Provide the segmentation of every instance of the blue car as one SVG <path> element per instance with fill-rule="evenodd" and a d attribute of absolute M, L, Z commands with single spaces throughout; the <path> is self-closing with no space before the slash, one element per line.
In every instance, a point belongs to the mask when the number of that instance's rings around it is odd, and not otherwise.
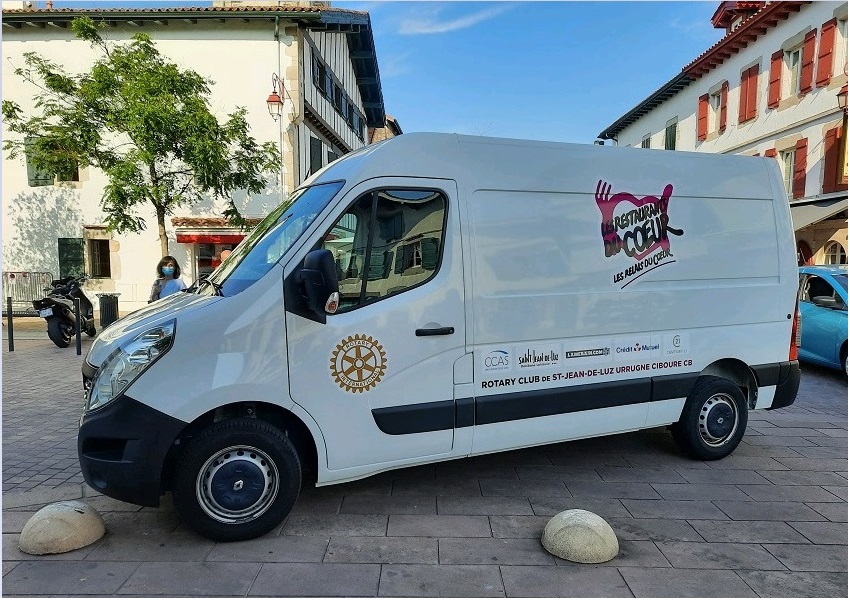
<path fill-rule="evenodd" d="M 838 369 L 844 369 L 847 373 L 848 363 L 848 273 L 846 264 L 841 266 L 808 266 L 800 267 L 799 309 L 801 314 L 802 339 L 799 354 L 799 360 Z"/>

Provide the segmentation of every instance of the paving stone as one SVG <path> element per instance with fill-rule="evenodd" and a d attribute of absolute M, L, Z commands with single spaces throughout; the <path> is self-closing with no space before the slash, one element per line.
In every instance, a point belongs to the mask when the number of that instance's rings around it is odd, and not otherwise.
<path fill-rule="evenodd" d="M 777 502 L 739 502 L 715 501 L 714 504 L 730 518 L 734 520 L 753 521 L 763 520 L 782 521 L 823 521 L 824 517 L 804 503 L 783 501 Z M 693 518 L 705 518 L 710 515 L 702 517 L 690 517 Z"/>
<path fill-rule="evenodd" d="M 823 486 L 823 489 L 836 496 L 840 498 L 846 502 L 848 499 L 848 485 L 842 486 Z"/>
<path fill-rule="evenodd" d="M 689 520 L 688 522 L 706 542 L 753 543 L 806 543 L 806 538 L 786 523 L 781 521 L 740 521 L 718 520 Z"/>
<path fill-rule="evenodd" d="M 757 425 L 755 426 L 748 426 L 747 430 L 748 434 L 755 433 L 759 433 L 766 436 L 790 437 L 794 436 L 803 437 L 815 435 L 822 432 L 815 429 L 798 427 L 769 427 Z"/>
<path fill-rule="evenodd" d="M 603 481 L 596 469 L 590 467 L 550 465 L 536 465 L 532 466 L 522 465 L 515 467 L 516 472 L 520 479 L 525 480 L 545 480 L 566 482 L 577 481 Z"/>
<path fill-rule="evenodd" d="M 817 436 L 813 436 L 804 440 L 809 443 L 793 444 L 789 444 L 789 446 L 808 446 L 831 447 L 847 448 L 847 437 L 833 438 L 822 435 Z"/>
<path fill-rule="evenodd" d="M 201 597 L 205 596 L 226 597 L 245 596 L 257 576 L 261 565 L 240 563 L 172 562 L 146 562 L 138 567 L 120 589 L 119 594 L 126 595 L 155 596 L 184 596 Z"/>
<path fill-rule="evenodd" d="M 847 547 L 843 545 L 811 545 L 789 544 L 763 544 L 764 548 L 782 562 L 785 567 L 792 571 L 804 571 L 813 572 L 817 571 L 832 572 L 848 572 L 848 556 Z"/>
<path fill-rule="evenodd" d="M 790 522 L 789 525 L 802 534 L 812 543 L 821 545 L 828 544 L 842 544 L 846 546 L 848 543 L 848 530 L 847 525 L 843 523 L 825 522 Z"/>
<path fill-rule="evenodd" d="M 495 539 L 456 538 L 439 540 L 439 564 L 478 565 L 553 565 L 555 558 L 545 550 L 539 539 Z"/>
<path fill-rule="evenodd" d="M 330 564 L 277 563 L 262 565 L 257 576 L 248 593 L 249 596 L 293 597 L 345 597 L 366 596 L 373 597 L 377 595 L 381 566 L 374 564 L 366 565 Z"/>
<path fill-rule="evenodd" d="M 135 562 L 97 561 L 22 561 L 10 572 L 3 577 L 3 596 L 16 596 L 31 595 L 55 597 L 66 596 L 108 596 L 115 595 L 124 583 L 140 565 Z"/>
<path fill-rule="evenodd" d="M 435 464 L 436 472 L 435 481 L 456 482 L 475 480 L 482 478 L 518 479 L 514 466 L 501 464 L 477 464 L 474 458 L 463 459 L 443 462 Z"/>
<path fill-rule="evenodd" d="M 797 471 L 827 471 L 847 473 L 848 467 L 848 460 L 839 458 L 797 458 L 783 457 L 776 460 L 791 469 Z"/>
<path fill-rule="evenodd" d="M 481 491 L 483 496 L 528 496 L 529 494 L 542 495 L 552 495 L 567 494 L 566 487 L 563 482 L 557 481 L 531 480 L 521 480 L 482 478 L 479 481 Z"/>
<path fill-rule="evenodd" d="M 621 500 L 629 512 L 629 516 L 636 518 L 700 519 L 715 518 L 722 519 L 726 516 L 714 503 L 706 501 L 683 501 L 661 500 Z"/>
<path fill-rule="evenodd" d="M 846 484 L 847 480 L 834 472 L 816 471 L 771 471 L 762 473 L 763 477 L 767 479 L 770 483 L 781 486 L 795 486 L 799 485 L 818 486 L 832 485 L 835 486 Z"/>
<path fill-rule="evenodd" d="M 679 469 L 678 472 L 689 484 L 727 485 L 742 484 L 766 484 L 771 483 L 754 470 L 734 469 Z"/>
<path fill-rule="evenodd" d="M 503 597 L 505 592 L 498 566 L 490 565 L 463 566 L 453 565 L 392 565 L 381 568 L 379 595 L 393 597 Z"/>
<path fill-rule="evenodd" d="M 795 436 L 754 435 L 746 434 L 743 439 L 746 444 L 757 446 L 784 446 L 789 447 L 812 446 L 817 444 L 803 437 Z"/>
<path fill-rule="evenodd" d="M 106 535 L 87 558 L 91 560 L 98 560 L 105 561 L 119 556 L 124 560 L 155 562 L 186 561 L 203 561 L 214 546 L 214 542 L 202 538 L 195 533 L 178 531 L 171 533 L 153 533 L 143 536 L 130 534 L 122 535 Z"/>
<path fill-rule="evenodd" d="M 836 428 L 818 428 L 816 431 L 829 437 L 834 438 L 848 438 L 848 433 L 846 429 Z"/>
<path fill-rule="evenodd" d="M 637 468 L 668 468 L 672 469 L 685 468 L 691 469 L 702 468 L 709 468 L 709 465 L 705 462 L 694 459 L 684 454 L 676 447 L 675 450 L 676 454 L 663 453 L 659 452 L 641 453 L 624 453 L 623 456 L 630 467 Z M 669 438 L 669 434 L 665 434 Z M 671 444 L 674 444 L 671 439 Z"/>
<path fill-rule="evenodd" d="M 609 524 L 615 532 L 619 540 L 676 541 L 703 541 L 703 539 L 687 521 L 678 519 L 652 518 L 628 518 L 618 517 L 607 520 Z"/>
<path fill-rule="evenodd" d="M 417 481 L 413 480 L 397 480 L 393 481 L 392 496 L 442 496 L 481 497 L 481 490 L 477 479 L 459 481 L 442 479 L 438 481 L 434 480 Z"/>
<path fill-rule="evenodd" d="M 805 504 L 824 518 L 830 521 L 847 523 L 848 511 L 847 503 L 816 503 L 810 502 Z M 788 519 L 791 520 L 803 520 L 801 519 Z M 810 519 L 814 520 L 818 519 Z"/>
<path fill-rule="evenodd" d="M 474 515 L 534 515 L 529 499 L 524 497 L 496 496 L 488 497 L 437 497 L 437 514 Z"/>
<path fill-rule="evenodd" d="M 319 494 L 317 493 L 305 494 L 303 490 L 289 514 L 338 514 L 344 497 L 342 494 L 332 493 L 327 493 Z"/>
<path fill-rule="evenodd" d="M 20 534 L 24 526 L 35 513 L 37 511 L 3 511 L 2 516 L 2 533 L 13 533 Z"/>
<path fill-rule="evenodd" d="M 686 483 L 685 479 L 672 468 L 647 468 L 601 467 L 596 469 L 602 479 L 607 482 L 628 482 L 657 483 L 663 484 Z"/>
<path fill-rule="evenodd" d="M 269 534 L 252 540 L 226 543 L 216 543 L 204 560 L 216 562 L 249 562 L 253 563 L 274 562 L 289 562 L 322 563 L 329 541 L 328 537 L 290 535 L 278 536 Z"/>
<path fill-rule="evenodd" d="M 390 495 L 392 491 L 392 479 L 374 476 L 369 478 L 341 484 L 336 484 L 332 486 L 334 493 L 347 496 L 352 495 L 365 495 L 369 496 L 380 495 Z"/>
<path fill-rule="evenodd" d="M 619 452 L 615 453 L 592 452 L 586 453 L 576 451 L 554 454 L 550 454 L 551 465 L 560 466 L 588 467 L 593 468 L 601 466 L 613 466 L 630 467 L 631 465 Z"/>
<path fill-rule="evenodd" d="M 176 530 L 180 525 L 180 520 L 175 511 L 139 511 L 137 512 L 106 512 L 100 513 L 105 525 L 108 536 L 141 536 L 165 534 Z"/>
<path fill-rule="evenodd" d="M 712 484 L 663 484 L 653 483 L 652 486 L 664 500 L 750 500 L 749 497 L 734 485 Z"/>
<path fill-rule="evenodd" d="M 598 566 L 612 567 L 629 566 L 654 567 L 670 567 L 670 563 L 660 551 L 653 541 L 645 541 L 627 540 L 619 539 L 619 551 L 617 556 L 608 562 L 602 563 Z M 578 564 L 573 562 L 555 557 L 556 564 L 563 566 L 572 566 Z"/>
<path fill-rule="evenodd" d="M 711 569 L 706 570 L 623 567 L 618 570 L 635 597 L 682 597 L 705 598 L 709 597 L 728 598 L 757 597 L 752 589 L 734 571 Z"/>
<path fill-rule="evenodd" d="M 2 561 L 21 561 L 81 561 L 90 555 L 99 544 L 103 543 L 102 539 L 88 546 L 68 552 L 56 554 L 48 554 L 35 556 L 22 552 L 19 547 L 20 537 L 19 533 L 7 534 L 2 534 Z"/>
<path fill-rule="evenodd" d="M 501 568 L 502 577 L 508 597 L 541 597 L 545 598 L 568 597 L 633 597 L 616 568 L 585 565 L 571 565 L 569 566 L 505 566 Z"/>
<path fill-rule="evenodd" d="M 577 498 L 586 498 L 584 497 L 619 499 L 629 498 L 636 499 L 653 499 L 661 497 L 652 487 L 649 483 L 631 483 L 627 482 L 619 483 L 598 482 L 584 481 L 585 482 L 578 481 L 576 482 L 570 482 L 567 487 L 572 495 Z"/>
<path fill-rule="evenodd" d="M 824 447 L 817 446 L 815 447 L 807 447 L 795 449 L 797 452 L 803 456 L 809 458 L 826 458 L 830 459 L 835 458 L 848 458 L 848 450 L 846 446 Z"/>
<path fill-rule="evenodd" d="M 361 495 L 346 495 L 340 509 L 340 514 L 359 514 L 363 515 L 386 514 L 436 514 L 436 496 L 425 497 L 419 496 L 394 496 L 380 497 Z"/>
<path fill-rule="evenodd" d="M 490 525 L 494 538 L 534 538 L 538 540 L 542 538 L 543 531 L 550 518 L 541 516 L 520 516 L 508 515 L 506 516 L 496 515 L 490 517 Z"/>
<path fill-rule="evenodd" d="M 663 541 L 655 543 L 673 567 L 685 569 L 718 569 L 785 570 L 785 566 L 760 546 L 756 544 L 726 543 L 706 543 L 692 542 Z"/>
<path fill-rule="evenodd" d="M 848 581 L 846 573 L 800 572 L 754 571 L 737 571 L 738 575 L 761 597 L 822 598 L 846 598 L 848 594 Z"/>
<path fill-rule="evenodd" d="M 290 515 L 282 529 L 283 535 L 302 535 L 326 537 L 346 535 L 351 536 L 382 536 L 387 535 L 387 529 L 388 515 L 328 515 L 299 514 Z"/>
<path fill-rule="evenodd" d="M 489 521 L 486 516 L 462 515 L 390 515 L 387 536 L 394 536 L 433 537 L 437 538 L 448 537 L 491 537 Z"/>
<path fill-rule="evenodd" d="M 781 463 L 778 459 L 767 456 L 744 456 L 738 455 L 736 450 L 734 454 L 717 461 L 708 461 L 706 464 L 713 470 L 748 470 L 752 471 L 771 470 L 788 470 L 788 467 Z"/>
<path fill-rule="evenodd" d="M 616 517 L 627 517 L 631 516 L 620 501 L 616 499 L 584 497 L 580 498 L 564 497 L 533 497 L 529 498 L 535 515 L 550 517 L 569 509 L 582 509 L 596 514 L 605 519 Z"/>
<path fill-rule="evenodd" d="M 4 576 L 12 570 L 22 562 L 20 561 L 7 561 L 3 560 L 2 563 L 2 575 Z"/>
<path fill-rule="evenodd" d="M 766 444 L 752 445 L 742 442 L 736 449 L 732 456 L 737 457 L 760 457 L 775 458 L 783 456 L 794 457 L 800 457 L 802 456 L 797 449 L 792 449 L 786 445 L 778 444 Z M 814 447 L 813 443 L 811 446 Z"/>
<path fill-rule="evenodd" d="M 539 448 L 532 448 L 503 452 L 499 452 L 475 457 L 475 463 L 480 466 L 503 466 L 508 465 L 512 466 L 523 465 L 547 465 L 551 463 L 547 453 L 548 448 L 544 446 Z"/>
<path fill-rule="evenodd" d="M 783 500 L 801 502 L 847 502 L 818 486 L 806 485 L 795 485 L 791 486 L 777 485 L 738 485 L 737 487 L 746 495 L 745 500 L 766 501 L 778 501 Z"/>
<path fill-rule="evenodd" d="M 330 563 L 402 564 L 437 564 L 439 555 L 438 548 L 438 540 L 434 538 L 418 537 L 335 537 L 331 539 L 323 562 Z"/>

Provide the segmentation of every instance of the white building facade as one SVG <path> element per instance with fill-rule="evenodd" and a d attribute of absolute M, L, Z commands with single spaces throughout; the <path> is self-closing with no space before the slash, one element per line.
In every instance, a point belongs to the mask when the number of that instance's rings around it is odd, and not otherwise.
<path fill-rule="evenodd" d="M 601 132 L 599 137 L 623 146 L 775 157 L 783 174 L 797 237 L 798 261 L 802 264 L 847 263 L 847 243 L 847 2 L 721 2 L 712 19 L 715 26 L 727 29 L 725 36 L 658 90 Z"/>
<path fill-rule="evenodd" d="M 36 90 L 12 72 L 23 63 L 24 52 L 35 52 L 59 64 L 69 73 L 85 72 L 97 57 L 87 43 L 76 39 L 68 26 L 81 13 L 107 24 L 101 35 L 110 42 L 122 43 L 138 32 L 148 33 L 161 53 L 181 68 L 193 70 L 213 81 L 209 98 L 213 113 L 221 120 L 238 107 L 246 107 L 250 133 L 260 143 L 274 141 L 281 153 L 280 174 L 270 179 L 265 193 L 251 197 L 236 192 L 233 197 L 243 216 L 259 220 L 311 174 L 336 158 L 367 144 L 369 127 L 384 127 L 386 120 L 369 13 L 332 8 L 327 2 L 267 3 L 263 5 L 220 3 L 207 8 L 83 9 L 22 8 L 23 2 L 3 2 L 2 98 L 16 101 L 27 112 Z M 122 313 L 145 305 L 161 254 L 153 206 L 142 212 L 147 229 L 139 234 L 121 235 L 106 229 L 99 202 L 107 179 L 98 169 L 86 168 L 62 176 L 40 173 L 22 160 L 10 160 L 4 153 L 2 167 L 2 249 L 4 284 L 10 273 L 49 272 L 54 278 L 82 271 L 90 276 L 86 291 L 118 293 Z M 247 232 L 229 226 L 221 216 L 225 205 L 210 200 L 182 208 L 166 219 L 170 254 L 177 258 L 187 284 L 214 269 L 223 250 L 232 249 Z M 274 121 L 266 102 L 274 93 L 281 99 L 280 116 Z M 3 126 L 4 140 L 11 133 Z"/>

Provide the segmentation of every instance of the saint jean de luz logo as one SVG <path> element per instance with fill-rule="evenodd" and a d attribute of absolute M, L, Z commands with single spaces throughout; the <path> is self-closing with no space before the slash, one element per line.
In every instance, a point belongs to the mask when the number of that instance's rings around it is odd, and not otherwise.
<path fill-rule="evenodd" d="M 601 232 L 606 258 L 611 258 L 622 252 L 635 261 L 629 267 L 614 274 L 613 282 L 623 288 L 644 274 L 658 267 L 675 262 L 670 246 L 669 234 L 680 236 L 684 235 L 684 230 L 674 228 L 669 225 L 668 207 L 673 193 L 673 184 L 666 184 L 660 196 L 646 196 L 639 198 L 628 192 L 619 192 L 611 196 L 612 185 L 600 179 L 597 184 L 595 198 L 602 217 Z M 621 203 L 625 203 L 625 212 L 614 213 Z"/>

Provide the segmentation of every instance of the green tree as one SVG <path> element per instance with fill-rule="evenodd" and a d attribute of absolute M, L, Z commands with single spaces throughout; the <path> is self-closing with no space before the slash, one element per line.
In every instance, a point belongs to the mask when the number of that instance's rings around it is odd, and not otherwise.
<path fill-rule="evenodd" d="M 24 66 L 15 69 L 16 74 L 39 89 L 31 103 L 33 114 L 27 115 L 15 101 L 2 100 L 2 114 L 9 130 L 16 135 L 2 144 L 11 159 L 26 155 L 36 168 L 55 173 L 69 173 L 79 166 L 93 166 L 102 170 L 109 179 L 100 202 L 109 228 L 120 233 L 143 231 L 146 225 L 138 211 L 149 204 L 154 206 L 163 256 L 169 253 L 164 217 L 205 196 L 226 200 L 224 215 L 233 226 L 246 224 L 233 199 L 235 191 L 251 196 L 266 189 L 266 175 L 278 172 L 279 156 L 274 143 L 260 144 L 250 135 L 245 108 L 236 108 L 222 124 L 211 112 L 207 99 L 213 82 L 190 70 L 183 70 L 160 53 L 148 35 L 140 33 L 124 44 L 106 44 L 97 31 L 102 28 L 86 16 L 72 20 L 72 32 L 98 52 L 98 58 L 88 72 L 73 75 L 33 51 L 24 55 Z"/>

